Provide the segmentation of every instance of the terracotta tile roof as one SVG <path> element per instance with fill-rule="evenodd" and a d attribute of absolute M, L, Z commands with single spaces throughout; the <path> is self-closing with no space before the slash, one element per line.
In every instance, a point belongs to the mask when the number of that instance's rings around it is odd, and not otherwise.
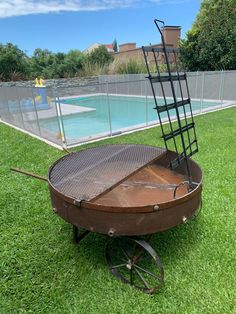
<path fill-rule="evenodd" d="M 105 44 L 106 47 L 112 49 L 113 49 L 113 48 L 112 44 Z"/>

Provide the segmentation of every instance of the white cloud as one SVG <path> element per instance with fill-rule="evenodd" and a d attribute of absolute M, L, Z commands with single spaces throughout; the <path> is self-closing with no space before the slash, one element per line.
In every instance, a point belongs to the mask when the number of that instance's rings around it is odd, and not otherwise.
<path fill-rule="evenodd" d="M 41 14 L 57 12 L 74 11 L 95 11 L 112 9 L 119 8 L 124 8 L 142 6 L 148 5 L 152 3 L 158 4 L 190 2 L 194 0 L 148 0 L 144 1 L 140 0 L 36 0 L 0 0 L 0 18 L 4 18 L 8 17 L 24 15 L 35 14 Z"/>

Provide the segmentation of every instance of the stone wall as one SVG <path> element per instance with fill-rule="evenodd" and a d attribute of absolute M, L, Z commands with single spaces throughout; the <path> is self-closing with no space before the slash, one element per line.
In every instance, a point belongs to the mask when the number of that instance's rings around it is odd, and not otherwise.
<path fill-rule="evenodd" d="M 74 86 L 76 86 L 95 85 L 99 83 L 99 81 L 98 77 L 77 77 L 75 78 L 71 78 L 55 79 L 51 79 L 45 80 L 46 82 L 46 87 L 55 87 L 60 88 L 60 87 L 64 88 Z M 9 82 L 0 82 L 0 86 L 10 86 L 25 87 L 34 87 L 35 83 L 34 81 L 13 81 Z"/>
<path fill-rule="evenodd" d="M 66 97 L 70 96 L 90 94 L 94 94 L 99 92 L 99 77 L 78 77 L 74 78 L 52 79 L 46 80 L 47 94 L 54 95 L 58 97 Z M 35 81 L 15 81 L 13 82 L 0 82 L 0 87 L 20 87 L 31 88 L 35 88 Z M 12 90 L 13 93 L 14 88 Z M 21 89 L 21 93 L 23 92 Z"/>

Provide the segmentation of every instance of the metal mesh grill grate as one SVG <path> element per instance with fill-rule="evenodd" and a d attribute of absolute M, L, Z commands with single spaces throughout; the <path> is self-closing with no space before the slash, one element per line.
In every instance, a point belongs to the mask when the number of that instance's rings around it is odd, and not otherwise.
<path fill-rule="evenodd" d="M 52 168 L 49 175 L 49 179 L 53 187 L 57 189 L 59 192 L 76 199 L 89 201 L 93 199 L 127 177 L 128 176 L 152 161 L 156 159 L 165 152 L 165 149 L 150 146 L 138 145 L 109 145 L 89 149 L 68 155 L 59 160 Z"/>

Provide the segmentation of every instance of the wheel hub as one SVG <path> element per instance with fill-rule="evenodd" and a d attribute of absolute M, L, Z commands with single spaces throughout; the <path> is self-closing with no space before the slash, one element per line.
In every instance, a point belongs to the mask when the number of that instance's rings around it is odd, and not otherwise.
<path fill-rule="evenodd" d="M 128 260 L 128 264 L 127 262 L 126 266 L 130 271 L 132 268 L 132 264 L 131 260 Z"/>

